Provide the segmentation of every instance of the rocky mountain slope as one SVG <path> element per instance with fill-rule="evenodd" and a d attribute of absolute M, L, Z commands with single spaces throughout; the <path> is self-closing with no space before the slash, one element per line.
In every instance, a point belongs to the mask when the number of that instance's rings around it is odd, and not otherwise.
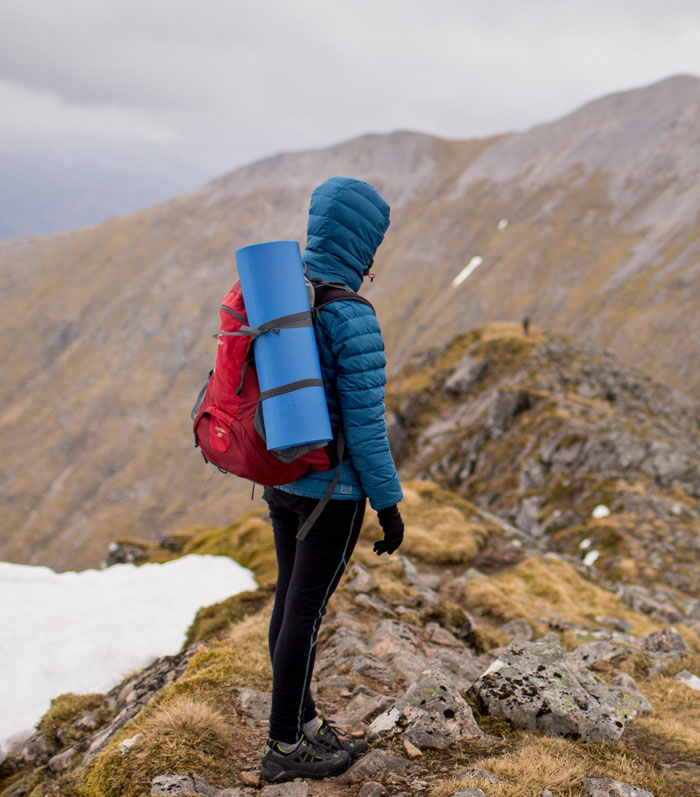
<path fill-rule="evenodd" d="M 380 530 L 371 517 L 321 630 L 314 686 L 322 713 L 353 734 L 367 736 L 372 746 L 345 774 L 334 779 L 265 786 L 257 775 L 266 736 L 270 680 L 265 634 L 272 601 L 269 584 L 199 612 L 182 651 L 128 677 L 106 695 L 58 696 L 26 747 L 0 765 L 1 797 L 136 797 L 166 795 L 213 797 L 367 797 L 423 795 L 427 797 L 565 797 L 613 795 L 644 797 L 692 797 L 700 784 L 700 616 L 692 596 L 674 589 L 675 626 L 658 615 L 653 586 L 635 585 L 648 602 L 631 607 L 623 589 L 635 581 L 610 582 L 595 566 L 580 563 L 578 556 L 552 552 L 526 532 L 429 481 L 407 482 L 404 512 L 409 532 L 398 556 L 377 558 L 370 548 Z M 158 560 L 193 551 L 227 553 L 254 568 L 261 583 L 275 574 L 270 528 L 262 510 L 255 510 L 223 528 L 175 536 L 162 546 L 125 540 L 111 554 Z"/>
<path fill-rule="evenodd" d="M 210 335 L 215 328 L 217 304 L 235 278 L 234 249 L 254 241 L 287 238 L 303 240 L 309 191 L 331 174 L 350 173 L 376 183 L 392 204 L 393 224 L 377 258 L 377 282 L 365 291 L 377 308 L 386 339 L 391 372 L 396 373 L 412 354 L 495 320 L 518 321 L 526 315 L 539 325 L 611 350 L 668 384 L 691 392 L 698 387 L 700 322 L 696 284 L 700 258 L 697 212 L 700 198 L 700 79 L 683 75 L 643 89 L 603 98 L 567 117 L 520 133 L 487 140 L 449 141 L 408 133 L 365 137 L 325 150 L 276 156 L 220 178 L 199 191 L 135 215 L 71 234 L 0 242 L 0 308 L 3 372 L 0 418 L 3 445 L 1 558 L 66 568 L 94 565 L 114 532 L 157 538 L 176 526 L 221 523 L 245 507 L 250 487 L 204 468 L 192 446 L 187 412 L 214 357 Z M 484 262 L 459 286 L 453 281 L 476 256 Z"/>
<path fill-rule="evenodd" d="M 257 508 L 222 527 L 177 532 L 157 543 L 123 538 L 110 548 L 107 563 L 161 561 L 192 553 L 229 555 L 254 570 L 261 588 L 199 611 L 181 651 L 124 680 L 106 695 L 58 695 L 32 740 L 0 766 L 0 797 L 194 795 L 209 797 L 397 795 L 516 797 L 625 795 L 675 797 L 696 796 L 700 781 L 700 596 L 696 576 L 700 543 L 700 485 L 696 468 L 700 445 L 697 405 L 611 355 L 532 328 L 501 324 L 474 331 L 416 357 L 393 378 L 387 397 L 392 444 L 404 476 L 407 534 L 399 556 L 376 558 L 370 547 L 380 533 L 374 513 L 368 514 L 356 554 L 329 611 L 320 640 L 315 686 L 323 712 L 343 728 L 371 739 L 371 750 L 344 775 L 333 780 L 272 787 L 259 783 L 257 769 L 266 734 L 270 677 L 265 638 L 276 568 L 267 513 Z"/>
<path fill-rule="evenodd" d="M 414 360 L 391 384 L 388 399 L 392 447 L 401 471 L 408 476 L 433 479 L 527 533 L 527 542 L 588 560 L 610 579 L 667 586 L 670 594 L 678 588 L 700 599 L 697 569 L 700 547 L 700 416 L 697 403 L 619 361 L 610 352 L 591 350 L 563 337 L 546 335 L 537 330 L 526 336 L 516 325 L 496 325 L 467 334 Z"/>

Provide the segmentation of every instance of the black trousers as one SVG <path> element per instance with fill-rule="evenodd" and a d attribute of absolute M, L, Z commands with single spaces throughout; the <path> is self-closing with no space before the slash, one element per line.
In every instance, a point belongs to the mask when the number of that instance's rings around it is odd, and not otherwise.
<path fill-rule="evenodd" d="M 270 720 L 270 737 L 285 743 L 294 743 L 301 737 L 301 725 L 316 716 L 316 709 L 309 688 L 313 672 L 318 632 L 329 599 L 335 590 L 357 542 L 365 511 L 365 501 L 330 500 L 304 541 L 297 541 L 296 535 L 300 527 L 319 502 L 315 499 L 292 495 L 273 488 L 266 488 L 265 497 L 270 510 L 278 564 L 278 577 L 273 611 L 269 629 L 269 646 L 273 672 L 272 706 Z"/>

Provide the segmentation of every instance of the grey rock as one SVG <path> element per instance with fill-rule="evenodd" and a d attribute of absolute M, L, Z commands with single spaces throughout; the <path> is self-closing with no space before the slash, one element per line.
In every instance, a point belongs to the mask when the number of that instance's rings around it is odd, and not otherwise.
<path fill-rule="evenodd" d="M 456 780 L 462 780 L 469 778 L 483 780 L 494 783 L 503 783 L 504 781 L 491 773 L 485 770 L 478 768 L 472 768 L 474 769 L 463 770 L 456 775 Z"/>
<path fill-rule="evenodd" d="M 596 778 L 585 778 L 582 783 L 583 795 L 586 797 L 655 797 L 651 792 L 638 788 L 628 784 L 611 780 Z"/>
<path fill-rule="evenodd" d="M 624 691 L 630 695 L 630 699 L 636 695 L 637 700 L 636 707 L 639 713 L 648 714 L 653 713 L 653 707 L 640 691 L 634 679 L 626 673 L 617 673 L 611 680 L 611 684 L 617 687 L 621 687 Z"/>
<path fill-rule="evenodd" d="M 113 720 L 105 726 L 97 730 L 85 741 L 86 751 L 81 764 L 87 765 L 104 747 L 116 732 L 141 711 L 154 695 L 177 679 L 186 666 L 189 658 L 201 645 L 201 643 L 190 647 L 178 655 L 159 658 L 148 667 L 131 676 L 111 690 L 105 697 L 105 702 L 118 712 Z"/>
<path fill-rule="evenodd" d="M 420 749 L 431 748 L 444 749 L 465 739 L 481 738 L 483 734 L 476 722 L 469 706 L 460 694 L 446 670 L 440 663 L 434 663 L 421 674 L 389 711 L 379 716 L 370 726 L 369 737 L 375 738 L 393 733 L 400 729 L 404 738 Z"/>
<path fill-rule="evenodd" d="M 405 651 L 400 651 L 388 657 L 387 662 L 388 665 L 394 673 L 407 679 L 414 679 L 425 669 L 428 663 L 425 658 L 416 654 Z"/>
<path fill-rule="evenodd" d="M 499 390 L 489 409 L 488 428 L 495 437 L 503 433 L 509 429 L 517 415 L 529 405 L 530 397 L 525 393 L 521 391 Z"/>
<path fill-rule="evenodd" d="M 199 776 L 195 775 L 193 777 L 196 791 L 198 795 L 202 795 L 202 797 L 221 797 L 226 792 L 233 791 L 228 789 L 222 790 L 212 786 Z M 234 790 L 237 792 L 240 790 Z"/>
<path fill-rule="evenodd" d="M 405 556 L 400 555 L 398 559 L 402 569 L 402 578 L 405 583 L 410 586 L 417 586 L 420 582 L 420 576 L 414 564 Z"/>
<path fill-rule="evenodd" d="M 379 776 L 403 772 L 410 767 L 410 762 L 406 759 L 391 754 L 382 750 L 370 750 L 367 754 L 354 763 L 349 770 L 337 779 L 343 783 L 359 783 L 374 780 Z"/>
<path fill-rule="evenodd" d="M 345 692 L 350 692 L 352 686 L 350 681 L 347 677 L 340 675 L 330 675 L 330 676 L 319 678 L 318 685 L 319 691 L 324 691 L 340 693 Z M 319 664 L 318 671 L 322 669 Z"/>
<path fill-rule="evenodd" d="M 552 791 L 546 788 L 540 793 L 540 797 L 554 797 L 554 795 Z"/>
<path fill-rule="evenodd" d="M 386 616 L 395 616 L 393 610 L 382 600 L 376 596 L 372 596 L 360 593 L 355 596 L 354 603 L 359 606 Z"/>
<path fill-rule="evenodd" d="M 504 624 L 498 628 L 498 631 L 512 639 L 516 637 L 528 641 L 532 640 L 533 636 L 533 631 L 531 626 L 527 621 L 519 619 L 515 619 Z"/>
<path fill-rule="evenodd" d="M 457 648 L 461 650 L 465 648 L 465 644 L 456 637 L 452 633 L 435 622 L 431 622 L 425 626 L 425 630 L 431 642 L 438 645 Z"/>
<path fill-rule="evenodd" d="M 689 671 L 684 669 L 676 674 L 675 678 L 696 691 L 700 691 L 700 678 Z"/>
<path fill-rule="evenodd" d="M 588 667 L 592 664 L 601 661 L 607 661 L 618 656 L 622 655 L 625 651 L 612 645 L 606 641 L 599 641 L 581 645 L 567 655 L 567 661 L 574 670 L 580 670 Z"/>
<path fill-rule="evenodd" d="M 269 720 L 271 705 L 271 695 L 248 687 L 233 687 L 235 693 L 242 711 L 249 717 L 258 722 L 263 722 Z"/>
<path fill-rule="evenodd" d="M 151 783 L 150 797 L 173 797 L 175 794 L 178 797 L 197 797 L 198 793 L 194 780 L 189 774 L 173 774 L 171 775 L 161 775 L 154 777 Z"/>
<path fill-rule="evenodd" d="M 343 710 L 332 717 L 332 722 L 341 728 L 346 728 L 350 729 L 357 728 L 363 723 L 368 723 L 385 710 L 390 702 L 390 698 L 382 695 L 368 694 L 364 691 L 356 693 Z"/>
<path fill-rule="evenodd" d="M 131 564 L 141 564 L 145 559 L 145 550 L 141 546 L 135 545 L 128 545 L 112 542 L 109 546 L 108 551 L 103 561 L 103 568 L 107 568 L 113 565 L 126 563 Z"/>
<path fill-rule="evenodd" d="M 642 650 L 654 656 L 664 659 L 671 659 L 678 658 L 688 653 L 688 647 L 683 638 L 674 627 L 668 627 L 640 638 L 640 646 Z"/>
<path fill-rule="evenodd" d="M 87 712 L 72 723 L 73 727 L 79 730 L 89 732 L 95 731 L 100 725 L 94 712 Z"/>
<path fill-rule="evenodd" d="M 354 592 L 366 594 L 377 588 L 377 583 L 373 576 L 363 567 L 358 563 L 354 563 L 348 570 L 345 583 L 346 588 Z"/>
<path fill-rule="evenodd" d="M 597 616 L 595 618 L 596 622 L 600 623 L 625 634 L 629 634 L 631 630 L 631 625 L 628 621 L 621 618 Z"/>
<path fill-rule="evenodd" d="M 382 657 L 402 651 L 414 652 L 419 643 L 418 638 L 415 633 L 407 624 L 388 619 L 379 622 L 368 644 L 369 649 L 375 656 Z"/>
<path fill-rule="evenodd" d="M 461 651 L 450 649 L 430 647 L 425 650 L 427 656 L 431 661 L 440 663 L 448 672 L 459 692 L 466 692 L 490 664 L 493 658 L 487 654 L 476 657 L 466 648 Z"/>
<path fill-rule="evenodd" d="M 49 759 L 48 764 L 49 768 L 55 773 L 60 773 L 65 771 L 69 767 L 71 760 L 79 751 L 76 746 L 72 746 Z"/>
<path fill-rule="evenodd" d="M 36 767 L 47 763 L 57 752 L 56 748 L 47 741 L 42 733 L 38 732 L 32 736 L 22 749 L 20 754 L 24 762 L 32 767 Z"/>
<path fill-rule="evenodd" d="M 485 374 L 489 366 L 488 361 L 480 361 L 473 358 L 467 353 L 458 364 L 448 379 L 445 381 L 444 388 L 448 393 L 455 395 L 467 393 Z"/>
<path fill-rule="evenodd" d="M 451 797 L 486 797 L 485 793 L 481 789 L 477 788 L 469 788 L 465 789 L 462 789 L 452 794 Z"/>
<path fill-rule="evenodd" d="M 260 797 L 307 797 L 309 788 L 307 783 L 303 781 L 299 782 L 293 781 L 285 783 L 266 786 L 260 791 Z"/>
<path fill-rule="evenodd" d="M 358 793 L 358 797 L 385 797 L 388 793 L 382 784 L 375 781 L 369 781 L 362 786 Z"/>
<path fill-rule="evenodd" d="M 520 505 L 520 508 L 515 518 L 515 525 L 519 528 L 535 536 L 539 536 L 542 532 L 542 528 L 539 522 L 539 517 L 543 502 L 543 498 L 539 495 L 535 495 L 523 499 Z"/>
<path fill-rule="evenodd" d="M 395 675 L 391 669 L 380 659 L 374 656 L 359 656 L 354 659 L 350 672 L 387 684 L 393 684 L 396 679 Z"/>
<path fill-rule="evenodd" d="M 475 683 L 470 691 L 485 711 L 496 717 L 508 719 L 520 728 L 539 731 L 553 735 L 576 736 L 586 741 L 619 739 L 626 724 L 637 716 L 639 710 L 636 706 L 637 696 L 627 692 L 621 687 L 608 687 L 598 683 L 588 671 L 575 671 L 569 666 L 558 642 L 546 639 L 535 643 L 515 640 Z"/>
<path fill-rule="evenodd" d="M 143 737 L 143 733 L 139 733 L 121 742 L 118 746 L 118 752 L 123 756 L 128 754 L 134 746 Z"/>

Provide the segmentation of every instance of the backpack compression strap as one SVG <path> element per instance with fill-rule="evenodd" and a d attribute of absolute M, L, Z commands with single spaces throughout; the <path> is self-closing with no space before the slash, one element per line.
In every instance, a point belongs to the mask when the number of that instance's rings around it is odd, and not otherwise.
<path fill-rule="evenodd" d="M 339 427 L 338 434 L 337 450 L 338 452 L 338 465 L 336 474 L 323 496 L 301 527 L 296 536 L 296 540 L 304 540 L 310 530 L 328 503 L 339 481 L 341 470 L 345 446 L 345 439 L 343 431 Z"/>
<path fill-rule="evenodd" d="M 221 305 L 221 310 L 235 317 L 241 324 L 239 331 L 229 331 L 221 330 L 212 337 L 227 336 L 251 337 L 253 341 L 263 334 L 270 332 L 279 333 L 281 329 L 308 327 L 313 324 L 311 311 L 304 311 L 279 317 L 262 324 L 257 328 L 249 326 L 245 317 L 226 305 Z M 297 381 L 261 392 L 261 401 L 266 399 L 289 392 L 308 387 L 324 386 L 321 379 L 306 379 Z M 243 368 L 240 385 L 235 392 L 237 396 L 242 388 L 247 367 L 252 360 L 252 355 Z"/>

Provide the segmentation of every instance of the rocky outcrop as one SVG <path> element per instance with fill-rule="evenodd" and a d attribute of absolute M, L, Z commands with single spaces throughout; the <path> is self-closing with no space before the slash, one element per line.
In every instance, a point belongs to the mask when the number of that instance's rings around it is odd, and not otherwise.
<path fill-rule="evenodd" d="M 473 685 L 470 692 L 485 712 L 499 718 L 507 719 L 520 728 L 569 737 L 577 737 L 587 741 L 619 739 L 626 725 L 647 709 L 648 704 L 640 694 L 623 686 L 607 686 L 601 683 L 575 659 L 575 669 L 567 660 L 557 640 L 553 639 L 537 642 L 513 641 Z"/>
<path fill-rule="evenodd" d="M 113 720 L 99 727 L 94 713 L 89 712 L 77 718 L 72 727 L 85 733 L 80 740 L 64 747 L 47 739 L 41 730 L 34 734 L 17 754 L 16 758 L 33 766 L 47 765 L 54 773 L 59 774 L 67 769 L 76 756 L 81 756 L 82 764 L 88 764 L 109 742 L 116 733 L 130 720 L 137 716 L 154 695 L 177 679 L 184 669 L 189 658 L 200 645 L 194 645 L 178 655 L 159 658 L 146 668 L 123 681 L 105 695 L 104 702 L 113 715 Z"/>
<path fill-rule="evenodd" d="M 411 476 L 432 479 L 513 526 L 525 544 L 557 550 L 596 570 L 627 592 L 629 601 L 647 604 L 666 622 L 679 622 L 689 605 L 678 606 L 672 596 L 636 594 L 640 583 L 654 590 L 665 584 L 671 595 L 679 590 L 697 599 L 700 589 L 694 570 L 700 548 L 700 473 L 695 465 L 700 457 L 697 404 L 620 362 L 608 352 L 598 352 L 560 337 L 482 339 L 479 331 L 435 350 L 404 370 L 392 384 L 389 398 L 394 414 L 394 436 L 402 443 L 396 454 L 402 470 Z M 427 385 L 421 392 L 408 389 L 415 384 Z M 593 513 L 598 506 L 606 508 L 604 514 Z"/>

